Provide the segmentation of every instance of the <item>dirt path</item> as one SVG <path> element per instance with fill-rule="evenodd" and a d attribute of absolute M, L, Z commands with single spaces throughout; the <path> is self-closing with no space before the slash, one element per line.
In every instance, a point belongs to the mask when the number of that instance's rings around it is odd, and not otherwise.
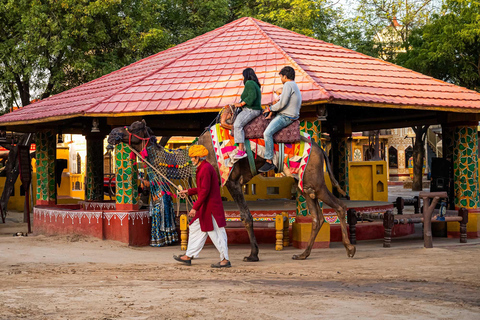
<path fill-rule="evenodd" d="M 131 248 L 119 243 L 75 236 L 69 237 L 0 237 L 0 319 L 237 319 L 480 319 L 480 241 L 471 241 L 465 246 L 452 239 L 434 239 L 434 249 L 423 249 L 421 240 L 397 241 L 391 249 L 382 249 L 380 241 L 360 243 L 355 259 L 348 259 L 344 249 L 337 243 L 330 249 L 315 250 L 307 261 L 291 261 L 291 256 L 302 251 L 292 248 L 278 252 L 271 246 L 261 246 L 261 262 L 252 264 L 240 261 L 250 250 L 245 246 L 232 246 L 230 250 L 233 269 L 212 270 L 209 265 L 218 260 L 214 247 L 205 248 L 200 259 L 195 260 L 192 267 L 178 265 L 171 257 L 180 252 L 179 247 L 157 248 Z"/>

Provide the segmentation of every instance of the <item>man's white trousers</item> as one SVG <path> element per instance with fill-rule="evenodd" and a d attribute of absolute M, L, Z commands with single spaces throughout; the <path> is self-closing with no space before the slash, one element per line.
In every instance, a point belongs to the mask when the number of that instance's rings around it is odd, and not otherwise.
<path fill-rule="evenodd" d="M 227 236 L 226 232 L 225 227 L 219 228 L 215 220 L 212 215 L 214 229 L 213 231 L 203 232 L 201 229 L 199 219 L 195 220 L 189 227 L 189 235 L 186 256 L 190 257 L 197 258 L 205 243 L 208 235 L 220 254 L 220 262 L 224 259 L 229 260 L 228 251 L 227 240 Z"/>

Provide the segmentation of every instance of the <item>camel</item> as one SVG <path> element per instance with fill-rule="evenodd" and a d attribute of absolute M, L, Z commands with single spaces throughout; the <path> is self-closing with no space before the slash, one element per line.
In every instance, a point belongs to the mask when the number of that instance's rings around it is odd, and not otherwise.
<path fill-rule="evenodd" d="M 340 220 L 342 235 L 342 241 L 346 249 L 348 257 L 354 257 L 356 250 L 355 246 L 350 243 L 348 236 L 346 222 L 346 205 L 329 191 L 325 183 L 323 169 L 325 160 L 330 178 L 333 184 L 341 194 L 345 194 L 331 172 L 329 163 L 325 153 L 314 141 L 307 141 L 312 143 L 310 158 L 304 173 L 304 189 L 303 194 L 312 217 L 312 231 L 306 249 L 299 255 L 294 255 L 291 259 L 303 260 L 310 256 L 315 239 L 324 221 L 323 213 L 318 201 L 320 200 L 335 210 Z M 252 216 L 244 198 L 241 187 L 253 178 L 247 159 L 243 158 L 234 165 L 230 176 L 225 185 L 236 203 L 240 212 L 241 219 L 248 233 L 251 246 L 250 255 L 245 257 L 243 261 L 252 262 L 259 261 L 259 248 L 254 233 Z M 145 145 L 145 138 L 151 138 L 150 141 L 156 145 L 156 139 L 144 120 L 134 122 L 128 128 L 122 127 L 113 129 L 109 135 L 108 142 L 113 145 L 123 142 L 140 152 Z M 209 152 L 207 159 L 219 173 L 209 130 L 199 137 L 198 143 L 206 147 Z M 258 155 L 255 160 L 255 165 L 258 170 L 266 161 Z"/>

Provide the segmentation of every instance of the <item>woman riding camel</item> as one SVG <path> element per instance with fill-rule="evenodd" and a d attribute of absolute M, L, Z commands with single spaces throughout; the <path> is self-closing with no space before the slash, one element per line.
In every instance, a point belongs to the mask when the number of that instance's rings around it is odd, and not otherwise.
<path fill-rule="evenodd" d="M 241 159 L 247 157 L 244 144 L 245 140 L 244 126 L 262 113 L 260 84 L 256 75 L 252 68 L 247 68 L 243 70 L 244 83 L 245 87 L 241 97 L 241 102 L 233 105 L 238 108 L 240 107 L 244 109 L 239 113 L 234 123 L 234 136 L 235 142 L 238 146 L 237 152 L 234 158 L 237 159 Z"/>

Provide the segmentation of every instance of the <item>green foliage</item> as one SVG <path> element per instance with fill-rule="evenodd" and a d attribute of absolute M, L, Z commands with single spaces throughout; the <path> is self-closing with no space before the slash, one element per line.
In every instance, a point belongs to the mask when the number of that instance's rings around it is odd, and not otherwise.
<path fill-rule="evenodd" d="M 399 55 L 399 61 L 402 65 L 433 77 L 475 90 L 480 92 L 480 2 L 463 0 L 447 0 L 441 14 L 434 15 L 431 23 L 419 28 L 412 33 L 411 38 L 412 50 L 405 54 Z"/>
<path fill-rule="evenodd" d="M 171 45 L 175 45 L 212 30 L 221 26 L 228 22 L 231 17 L 229 4 L 229 0 L 211 0 L 207 1 L 187 0 L 162 0 L 163 6 L 163 10 L 160 14 L 158 20 L 158 24 L 162 26 L 167 31 Z"/>
<path fill-rule="evenodd" d="M 335 11 L 327 0 L 255 0 L 257 1 L 248 0 L 246 1 L 232 1 L 238 17 L 245 16 L 250 16 L 269 23 L 309 36 L 318 38 L 327 41 L 331 38 L 331 33 L 339 16 L 339 12 Z M 243 2 L 243 6 L 238 5 L 239 2 Z"/>
<path fill-rule="evenodd" d="M 38 92 L 33 98 L 44 98 L 96 78 L 104 74 L 118 69 L 138 59 L 168 47 L 164 31 L 157 27 L 157 16 L 162 8 L 158 1 L 140 0 L 52 0 L 45 1 L 34 0 L 0 0 L 0 19 L 3 29 L 0 33 L 0 54 L 2 61 L 0 68 L 0 93 L 7 98 L 7 105 L 11 107 L 16 98 L 20 98 L 22 105 L 30 104 L 31 92 Z"/>
<path fill-rule="evenodd" d="M 375 40 L 375 32 L 371 29 L 365 28 L 361 20 L 357 18 L 350 18 L 339 20 L 336 24 L 335 33 L 331 35 L 328 41 L 346 48 L 348 48 L 373 57 L 380 57 L 383 50 L 383 46 Z"/>
<path fill-rule="evenodd" d="M 370 48 L 365 48 L 376 56 L 388 61 L 395 62 L 399 52 L 409 51 L 411 46 L 409 42 L 411 31 L 426 24 L 429 20 L 432 10 L 434 10 L 438 1 L 432 0 L 413 0 L 409 1 L 397 0 L 358 0 L 357 16 L 356 19 L 360 24 L 360 29 L 367 46 L 374 45 Z"/>

